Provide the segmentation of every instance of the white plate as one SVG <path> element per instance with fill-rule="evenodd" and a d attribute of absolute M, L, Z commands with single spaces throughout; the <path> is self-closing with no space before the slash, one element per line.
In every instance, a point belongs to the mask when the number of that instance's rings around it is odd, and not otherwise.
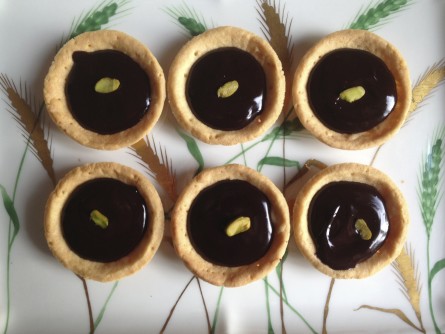
<path fill-rule="evenodd" d="M 419 191 L 426 157 L 439 138 L 444 139 L 445 114 L 444 73 L 444 26 L 445 0 L 404 1 L 338 0 L 326 1 L 272 0 L 267 17 L 278 11 L 291 37 L 290 42 L 294 49 L 292 59 L 294 67 L 309 46 L 325 34 L 348 27 L 364 11 L 374 14 L 375 21 L 368 28 L 390 41 L 404 54 L 410 68 L 413 84 L 426 75 L 429 79 L 419 82 L 428 94 L 402 130 L 376 153 L 376 149 L 349 152 L 330 148 L 301 131 L 279 140 L 255 140 L 242 146 L 216 147 L 196 141 L 207 167 L 224 164 L 245 149 L 245 154 L 234 161 L 255 168 L 265 156 L 283 158 L 302 164 L 313 157 L 328 164 L 343 162 L 371 163 L 392 177 L 407 198 L 412 221 L 407 243 L 407 260 L 398 269 L 390 266 L 371 278 L 360 280 L 332 280 L 315 270 L 298 252 L 291 237 L 288 256 L 283 265 L 283 298 L 279 298 L 279 280 L 275 271 L 265 281 L 261 280 L 241 288 L 222 289 L 195 279 L 176 256 L 170 243 L 165 240 L 151 263 L 138 273 L 119 282 L 105 284 L 87 281 L 85 290 L 81 280 L 63 267 L 51 256 L 42 232 L 42 219 L 45 202 L 54 185 L 31 147 L 26 147 L 27 133 L 17 120 L 17 105 L 11 102 L 6 90 L 0 92 L 0 183 L 6 195 L 12 199 L 21 229 L 8 251 L 8 243 L 15 228 L 4 206 L 0 206 L 0 329 L 6 333 L 89 333 L 94 323 L 97 333 L 136 333 L 159 332 L 165 324 L 165 333 L 204 333 L 210 330 L 218 333 L 317 332 L 341 333 L 362 331 L 375 332 L 445 332 L 445 270 L 434 271 L 444 267 L 445 249 L 443 162 L 439 167 L 439 182 L 429 182 L 438 192 L 435 214 L 429 237 L 422 218 Z M 110 1 L 2 1 L 0 5 L 0 71 L 4 86 L 10 86 L 38 110 L 42 102 L 42 80 L 61 41 L 69 35 L 76 20 L 114 3 Z M 224 25 L 239 26 L 263 36 L 264 25 L 262 1 L 202 0 L 176 1 L 117 1 L 117 11 L 102 28 L 110 27 L 129 33 L 147 45 L 158 58 L 166 74 L 174 55 L 191 36 L 176 20 L 181 15 L 196 19 L 208 28 Z M 117 161 L 147 173 L 147 167 L 127 149 L 112 152 L 98 151 L 80 146 L 57 130 L 44 113 L 42 123 L 49 140 L 52 162 L 48 165 L 58 180 L 70 169 L 81 164 L 96 161 Z M 167 104 L 162 117 L 148 138 L 152 146 L 164 150 L 176 174 L 178 191 L 199 167 L 177 131 L 178 127 Z M 297 173 L 297 168 L 265 165 L 260 170 L 280 187 Z M 433 149 L 443 161 L 443 143 Z M 168 202 L 160 184 L 153 180 L 163 199 Z"/>

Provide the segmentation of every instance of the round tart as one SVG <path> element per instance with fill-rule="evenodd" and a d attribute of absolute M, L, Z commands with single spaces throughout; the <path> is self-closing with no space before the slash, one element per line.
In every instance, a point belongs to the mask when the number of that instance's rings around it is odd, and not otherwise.
<path fill-rule="evenodd" d="M 112 150 L 128 146 L 138 141 L 155 125 L 162 111 L 165 99 L 165 80 L 162 68 L 148 48 L 132 37 L 122 32 L 109 30 L 84 33 L 67 42 L 57 54 L 44 81 L 44 98 L 49 115 L 60 129 L 76 141 L 91 148 Z"/>
<path fill-rule="evenodd" d="M 363 149 L 383 144 L 398 131 L 405 121 L 411 102 L 411 86 L 407 64 L 398 50 L 387 41 L 371 32 L 360 30 L 343 30 L 329 35 L 322 39 L 307 52 L 296 69 L 292 91 L 295 110 L 304 127 L 320 140 L 330 146 L 342 149 Z"/>
<path fill-rule="evenodd" d="M 280 60 L 269 43 L 253 33 L 234 27 L 221 27 L 209 30 L 194 38 L 184 45 L 175 58 L 170 68 L 167 83 L 168 98 L 174 115 L 181 126 L 201 141 L 212 144 L 232 145 L 254 139 L 271 127 L 280 114 L 283 106 L 285 87 L 285 79 Z"/>
<path fill-rule="evenodd" d="M 286 249 L 290 233 L 289 212 L 285 199 L 279 190 L 268 178 L 249 168 L 239 165 L 226 165 L 205 170 L 194 178 L 181 194 L 173 210 L 171 225 L 173 244 L 179 256 L 193 273 L 204 280 L 216 285 L 230 287 L 241 286 L 264 277 L 279 263 Z"/>
<path fill-rule="evenodd" d="M 128 167 L 115 163 L 94 163 L 75 168 L 62 179 L 51 194 L 47 202 L 44 219 L 45 235 L 49 248 L 57 259 L 66 267 L 81 277 L 103 282 L 118 280 L 139 270 L 151 260 L 162 241 L 164 226 L 164 214 L 161 201 L 153 185 L 140 173 Z"/>
<path fill-rule="evenodd" d="M 374 274 L 392 262 L 399 254 L 405 241 L 409 225 L 409 215 L 407 205 L 402 194 L 390 178 L 380 171 L 372 167 L 354 163 L 344 163 L 328 167 L 317 173 L 302 187 L 295 201 L 292 217 L 295 241 L 302 254 L 320 271 L 334 278 L 363 278 Z"/>

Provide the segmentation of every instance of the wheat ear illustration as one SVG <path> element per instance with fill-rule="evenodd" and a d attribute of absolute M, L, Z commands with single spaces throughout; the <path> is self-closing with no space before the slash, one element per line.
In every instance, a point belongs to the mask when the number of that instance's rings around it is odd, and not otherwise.
<path fill-rule="evenodd" d="M 175 202 L 178 196 L 176 188 L 176 176 L 171 164 L 171 159 L 168 158 L 166 149 L 156 145 L 153 138 L 152 139 L 151 144 L 147 137 L 147 141 L 142 139 L 131 146 L 133 156 L 139 158 L 139 164 L 145 168 L 150 177 L 156 180 L 158 184 L 162 187 L 173 203 Z"/>
<path fill-rule="evenodd" d="M 397 13 L 406 8 L 411 2 L 411 0 L 382 0 L 376 3 L 372 3 L 367 7 L 363 10 L 358 13 L 355 18 L 350 24 L 348 28 L 352 29 L 371 30 L 376 28 L 382 25 L 388 21 L 391 16 Z"/>
<path fill-rule="evenodd" d="M 196 10 L 191 8 L 185 4 L 184 5 L 175 7 L 169 7 L 164 9 L 164 12 L 174 19 L 175 23 L 180 26 L 183 30 L 191 36 L 196 36 L 204 32 L 208 29 L 207 25 L 202 15 L 199 15 Z"/>
<path fill-rule="evenodd" d="M 20 83 L 18 87 L 6 74 L 0 74 L 0 90 L 3 94 L 6 105 L 6 109 L 12 116 L 19 125 L 26 141 L 26 147 L 21 159 L 14 186 L 12 198 L 7 194 L 5 187 L 1 186 L 3 202 L 6 210 L 10 217 L 9 226 L 6 271 L 6 318 L 4 334 L 8 332 L 9 324 L 11 299 L 10 282 L 10 259 L 13 244 L 20 228 L 20 222 L 14 206 L 18 183 L 25 158 L 27 150 L 30 149 L 41 163 L 55 186 L 56 180 L 53 168 L 53 162 L 50 151 L 50 148 L 46 139 L 49 135 L 49 131 L 45 131 L 40 121 L 43 110 L 43 103 L 39 109 L 35 99 L 25 83 Z"/>
<path fill-rule="evenodd" d="M 397 308 L 385 308 L 367 305 L 362 305 L 355 310 L 367 309 L 394 315 L 411 327 L 420 332 L 426 333 L 423 323 L 421 313 L 420 303 L 421 287 L 419 281 L 418 267 L 415 263 L 413 250 L 409 246 L 405 245 L 400 254 L 392 264 L 395 271 L 400 288 L 402 292 L 410 304 L 414 311 L 419 324 L 419 327 L 412 321 L 409 318 L 403 311 Z"/>
<path fill-rule="evenodd" d="M 445 81 L 445 59 L 442 60 L 433 65 L 429 68 L 426 71 L 418 80 L 413 87 L 412 92 L 412 102 L 410 108 L 410 115 L 412 115 L 421 105 L 434 91 L 437 87 Z"/>
<path fill-rule="evenodd" d="M 73 38 L 85 32 L 95 31 L 99 30 L 104 29 L 110 26 L 111 21 L 119 18 L 126 14 L 127 10 L 126 5 L 130 2 L 127 0 L 121 0 L 115 1 L 111 0 L 107 0 L 101 2 L 96 6 L 92 8 L 87 12 L 80 16 L 72 22 L 72 24 L 68 38 L 69 39 Z"/>
<path fill-rule="evenodd" d="M 41 116 L 43 109 L 43 104 L 38 108 L 36 102 L 26 84 L 21 82 L 18 87 L 11 79 L 4 74 L 0 74 L 0 87 L 7 98 L 7 110 L 19 125 L 23 133 L 23 137 L 28 141 L 32 152 L 41 163 L 55 187 L 56 179 L 53 167 L 53 159 L 51 153 L 51 145 L 49 128 L 46 122 L 40 122 Z"/>
<path fill-rule="evenodd" d="M 425 73 L 419 78 L 415 84 L 412 89 L 412 100 L 411 105 L 409 110 L 409 114 L 405 124 L 409 122 L 412 118 L 415 113 L 435 90 L 438 86 L 445 82 L 445 59 L 442 60 L 433 65 L 425 71 Z M 383 145 L 380 145 L 375 152 L 371 160 L 370 165 L 372 166 L 375 162 L 378 155 Z"/>
<path fill-rule="evenodd" d="M 292 62 L 293 47 L 291 33 L 292 19 L 289 19 L 288 13 L 286 13 L 284 5 L 282 6 L 274 0 L 275 1 L 267 0 L 258 0 L 257 4 L 258 4 L 257 12 L 259 16 L 259 20 L 261 25 L 261 31 L 277 54 L 282 64 L 285 74 L 291 69 Z"/>
<path fill-rule="evenodd" d="M 432 290 L 432 280 L 439 270 L 445 269 L 445 265 L 439 265 L 445 263 L 445 259 L 439 260 L 432 268 L 430 254 L 430 245 L 432 233 L 432 229 L 438 205 L 439 200 L 442 195 L 439 190 L 443 180 L 443 175 L 442 171 L 444 155 L 444 150 L 445 128 L 440 129 L 442 130 L 437 131 L 433 138 L 433 143 L 428 149 L 427 153 L 424 158 L 420 170 L 420 174 L 418 190 L 420 209 L 427 236 L 427 259 L 428 281 L 428 296 L 430 313 L 436 333 L 442 333 L 436 321 L 432 300 L 433 293 Z"/>
<path fill-rule="evenodd" d="M 393 263 L 392 265 L 395 270 L 401 290 L 411 305 L 415 313 L 420 325 L 420 331 L 425 333 L 425 329 L 423 325 L 421 314 L 420 304 L 421 286 L 419 280 L 419 276 L 418 267 L 415 262 L 414 252 L 409 245 L 405 245 L 400 254 Z"/>

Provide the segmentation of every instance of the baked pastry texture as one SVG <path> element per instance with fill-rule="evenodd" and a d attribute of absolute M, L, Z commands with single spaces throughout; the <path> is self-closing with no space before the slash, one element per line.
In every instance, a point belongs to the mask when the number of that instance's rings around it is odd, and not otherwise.
<path fill-rule="evenodd" d="M 242 286 L 264 277 L 279 263 L 285 252 L 290 234 L 289 211 L 283 195 L 269 179 L 257 172 L 245 166 L 233 164 L 204 170 L 189 183 L 179 197 L 172 214 L 171 229 L 174 248 L 187 267 L 197 276 L 214 285 L 230 287 Z M 228 226 L 238 219 L 251 219 L 251 226 L 237 235 L 228 235 Z"/>
<path fill-rule="evenodd" d="M 164 229 L 164 214 L 161 201 L 153 185 L 140 173 L 126 166 L 110 162 L 103 162 L 84 165 L 73 169 L 64 176 L 50 195 L 45 208 L 44 223 L 45 236 L 49 247 L 54 256 L 67 268 L 82 277 L 102 282 L 118 280 L 139 270 L 152 259 L 162 240 Z M 100 224 L 107 218 L 105 227 Z M 100 194 L 93 192 L 98 190 Z"/>
<path fill-rule="evenodd" d="M 383 144 L 397 132 L 403 124 L 407 116 L 411 101 L 411 87 L 409 71 L 407 64 L 400 52 L 390 43 L 372 32 L 360 30 L 343 30 L 331 34 L 321 39 L 304 55 L 295 72 L 292 91 L 294 108 L 303 126 L 321 141 L 332 147 L 350 150 L 363 149 Z M 360 125 L 356 130 L 352 129 L 345 130 L 343 127 L 346 122 L 351 122 L 355 127 L 358 123 L 357 117 L 365 117 L 361 121 L 365 122 L 370 115 L 368 107 L 372 98 L 376 100 L 371 103 L 386 104 L 380 112 L 380 105 L 371 112 L 379 112 L 385 113 L 378 120 L 374 120 L 372 124 Z M 335 61 L 333 54 L 340 51 L 346 51 L 354 54 L 348 55 L 349 59 L 339 63 L 331 63 L 332 70 L 320 69 L 320 85 L 314 85 L 315 69 L 319 68 L 323 61 Z M 355 90 L 361 88 L 360 95 L 347 102 L 342 101 L 346 97 L 339 95 L 351 88 Z M 339 128 L 333 127 L 321 118 L 319 113 L 324 110 L 334 121 L 345 122 Z M 388 81 L 394 91 L 386 96 L 382 89 L 387 78 L 384 76 L 389 76 Z M 357 56 L 364 57 L 368 60 L 372 60 L 374 64 L 364 63 L 355 67 L 354 63 Z M 378 65 L 382 74 L 375 80 L 374 63 Z M 335 87 L 332 92 L 324 92 L 330 84 L 329 80 L 333 82 Z M 357 106 L 356 110 L 352 110 L 349 114 L 345 114 L 346 108 Z M 345 74 L 345 78 L 339 78 L 350 69 L 351 73 Z M 329 109 L 325 107 L 330 102 Z M 373 59 L 372 54 L 378 58 Z M 383 64 L 377 64 L 381 60 Z M 333 78 L 329 76 L 338 76 Z"/>
<path fill-rule="evenodd" d="M 59 51 L 55 57 L 44 80 L 44 98 L 49 115 L 60 129 L 70 137 L 83 145 L 97 149 L 112 150 L 128 146 L 140 140 L 156 123 L 163 109 L 165 98 L 165 80 L 163 71 L 156 58 L 146 46 L 131 36 L 119 31 L 111 30 L 102 30 L 93 32 L 86 32 L 68 41 Z M 120 82 L 109 91 L 98 92 L 97 85 L 102 79 L 107 84 Z M 80 110 L 84 115 L 80 116 L 75 109 Z"/>
<path fill-rule="evenodd" d="M 280 60 L 271 46 L 265 40 L 250 32 L 236 27 L 225 26 L 209 30 L 193 38 L 181 48 L 172 63 L 168 74 L 167 85 L 168 99 L 173 113 L 179 124 L 197 138 L 204 142 L 211 144 L 233 145 L 251 140 L 261 135 L 274 124 L 281 112 L 283 105 L 285 90 L 285 79 Z M 194 102 L 194 95 L 209 101 Z M 247 96 L 252 100 L 239 102 L 239 98 Z M 259 85 L 257 93 L 251 91 L 255 85 Z M 251 109 L 245 107 L 245 103 L 251 103 Z M 219 88 L 228 90 L 221 94 Z M 192 87 L 192 83 L 198 83 L 197 87 Z M 218 120 L 208 120 L 207 116 Z M 206 113 L 204 118 L 199 112 Z M 240 123 L 234 123 L 238 118 Z"/>
<path fill-rule="evenodd" d="M 375 274 L 393 261 L 399 254 L 404 244 L 409 226 L 409 214 L 406 202 L 401 192 L 389 177 L 382 172 L 372 167 L 355 163 L 342 163 L 325 168 L 313 176 L 302 188 L 298 194 L 293 209 L 292 225 L 295 241 L 300 251 L 314 267 L 323 273 L 334 278 L 364 278 Z M 330 185 L 342 187 L 329 200 L 325 207 L 314 204 L 321 200 L 324 189 L 329 189 Z M 322 228 L 318 230 L 316 219 L 322 218 Z M 381 198 L 384 208 L 379 207 L 380 203 L 377 198 Z M 357 185 L 362 190 L 356 191 Z M 361 254 L 354 253 L 357 249 Z M 329 211 L 325 208 L 330 205 Z M 373 222 L 373 218 L 379 221 Z"/>

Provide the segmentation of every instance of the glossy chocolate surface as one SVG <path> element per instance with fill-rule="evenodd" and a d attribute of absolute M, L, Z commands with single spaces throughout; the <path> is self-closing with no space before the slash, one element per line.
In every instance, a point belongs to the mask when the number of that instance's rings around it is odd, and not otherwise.
<path fill-rule="evenodd" d="M 82 127 L 100 134 L 113 134 L 130 128 L 138 123 L 149 110 L 150 102 L 150 85 L 148 76 L 138 64 L 128 56 L 121 52 L 113 50 L 100 50 L 102 51 L 89 52 L 77 51 L 72 54 L 74 63 L 68 77 L 65 89 L 70 110 L 73 116 Z M 120 80 L 120 86 L 116 91 L 109 93 L 99 93 L 95 91 L 95 84 L 104 77 Z"/>
<path fill-rule="evenodd" d="M 212 128 L 222 130 L 238 130 L 247 126 L 262 112 L 266 96 L 266 81 L 264 72 L 262 67 L 254 57 L 247 52 L 236 48 L 230 47 L 209 52 L 196 61 L 191 70 L 187 82 L 186 92 L 189 105 L 195 116 L 202 122 Z M 226 83 L 235 80 L 239 83 L 239 89 L 229 97 L 222 98 L 217 95 L 218 89 Z"/>
<path fill-rule="evenodd" d="M 206 260 L 215 264 L 232 267 L 251 264 L 265 255 L 270 246 L 273 235 L 273 231 L 271 219 L 271 205 L 267 197 L 258 189 L 246 181 L 238 180 L 224 180 L 216 183 L 202 190 L 193 202 L 189 210 L 187 226 L 190 239 L 197 252 Z M 228 238 L 225 232 L 226 226 L 239 217 L 248 217 L 252 220 L 250 230 Z"/>
<path fill-rule="evenodd" d="M 117 260 L 127 255 L 139 244 L 145 233 L 149 219 L 149 213 L 144 200 L 135 187 L 111 178 L 99 178 L 87 182 L 79 186 L 73 193 L 65 205 L 62 215 L 62 225 L 63 235 L 71 250 L 84 259 L 105 263 Z M 109 221 L 108 227 L 102 228 L 94 223 L 90 218 L 90 214 L 93 210 L 97 210 L 107 217 Z"/>
<path fill-rule="evenodd" d="M 318 119 L 327 127 L 337 132 L 350 134 L 366 131 L 381 123 L 390 113 L 396 104 L 397 94 L 395 80 L 386 65 L 381 59 L 366 51 L 354 49 L 338 49 L 327 54 L 315 65 L 310 75 L 307 87 L 310 105 Z M 360 99 L 352 103 L 342 100 L 339 96 L 342 91 L 357 86 L 362 86 L 365 90 L 365 95 Z"/>
<path fill-rule="evenodd" d="M 375 188 L 366 184 L 354 182 L 341 181 L 330 183 L 318 191 L 311 202 L 308 213 L 309 230 L 316 247 L 316 253 L 321 262 L 336 270 L 343 270 L 353 268 L 359 263 L 367 259 L 377 252 L 386 239 L 389 228 L 389 223 L 383 198 Z M 372 234 L 371 240 L 363 240 L 355 226 L 357 219 L 364 219 Z"/>

